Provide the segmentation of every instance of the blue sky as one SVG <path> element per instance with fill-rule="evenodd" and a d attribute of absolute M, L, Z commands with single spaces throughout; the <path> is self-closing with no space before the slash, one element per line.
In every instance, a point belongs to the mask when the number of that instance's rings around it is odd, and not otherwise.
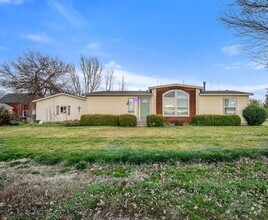
<path fill-rule="evenodd" d="M 268 73 L 262 66 L 258 66 L 241 52 L 244 47 L 238 39 L 234 38 L 232 31 L 227 29 L 217 20 L 220 13 L 226 10 L 225 4 L 228 0 L 125 0 L 60 0 L 0 0 L 0 62 L 11 60 L 22 54 L 27 48 L 36 49 L 53 56 L 57 56 L 67 62 L 73 63 L 78 66 L 80 55 L 97 56 L 107 68 L 114 68 L 117 81 L 124 75 L 127 89 L 145 89 L 149 86 L 170 83 L 181 83 L 197 85 L 201 86 L 203 81 L 207 81 L 207 89 L 232 89 L 256 93 L 254 98 L 263 99 L 268 83 Z M 115 81 L 115 90 L 118 87 Z"/>

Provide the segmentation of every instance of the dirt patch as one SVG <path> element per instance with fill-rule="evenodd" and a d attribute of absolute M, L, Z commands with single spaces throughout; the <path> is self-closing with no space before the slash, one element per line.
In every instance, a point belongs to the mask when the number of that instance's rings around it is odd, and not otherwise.
<path fill-rule="evenodd" d="M 62 173 L 65 168 L 59 165 L 57 166 L 42 166 L 31 161 L 22 165 L 21 161 L 17 162 L 13 161 L 12 164 L 19 164 L 16 166 L 10 166 L 10 162 L 8 163 L 0 162 L 0 174 L 2 189 L 0 192 L 0 214 L 5 212 L 7 217 L 21 213 L 30 213 L 50 210 L 60 208 L 61 201 L 67 197 L 81 189 L 83 187 L 95 181 L 95 176 L 90 174 L 89 172 L 79 173 L 75 170 L 71 168 L 66 172 Z"/>

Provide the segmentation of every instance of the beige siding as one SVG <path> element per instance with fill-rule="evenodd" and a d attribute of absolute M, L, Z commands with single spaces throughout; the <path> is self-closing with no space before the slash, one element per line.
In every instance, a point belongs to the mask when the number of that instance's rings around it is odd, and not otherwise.
<path fill-rule="evenodd" d="M 199 112 L 200 107 L 199 104 L 200 106 L 199 102 L 199 98 L 200 96 L 199 95 L 201 90 L 200 89 L 196 89 L 196 115 L 197 115 L 201 114 Z"/>
<path fill-rule="evenodd" d="M 128 99 L 131 98 L 136 98 L 136 96 L 88 96 L 86 101 L 87 107 L 87 114 L 113 114 L 117 115 L 122 114 L 128 114 Z M 134 100 L 134 112 L 130 112 L 130 114 L 135 114 L 138 118 L 138 102 Z"/>
<path fill-rule="evenodd" d="M 246 123 L 246 122 L 242 116 L 242 111 L 247 105 L 249 101 L 249 97 L 247 96 L 226 96 L 220 95 L 222 96 L 217 96 L 213 95 L 209 96 L 205 95 L 207 96 L 199 96 L 199 113 L 197 114 L 218 114 L 223 115 L 224 113 L 224 99 L 227 98 L 234 98 L 237 100 L 236 113 L 236 114 L 240 116 L 243 124 Z"/>
<path fill-rule="evenodd" d="M 152 96 L 151 101 L 152 99 L 152 103 L 151 110 L 152 108 L 151 112 L 152 114 L 156 114 L 156 107 L 157 103 L 156 105 L 157 102 L 156 97 L 157 97 L 156 93 L 156 89 L 152 89 Z"/>
<path fill-rule="evenodd" d="M 53 122 L 69 120 L 80 119 L 81 115 L 86 113 L 86 101 L 84 100 L 79 99 L 63 95 L 59 95 L 61 96 L 52 97 L 47 99 L 41 100 L 36 102 L 36 118 L 37 120 L 41 120 L 47 122 Z M 70 106 L 71 110 L 69 115 L 66 113 L 59 113 L 57 116 L 56 111 L 57 106 L 67 106 L 67 112 L 68 110 L 68 106 Z M 81 108 L 79 113 L 78 107 L 80 106 Z"/>

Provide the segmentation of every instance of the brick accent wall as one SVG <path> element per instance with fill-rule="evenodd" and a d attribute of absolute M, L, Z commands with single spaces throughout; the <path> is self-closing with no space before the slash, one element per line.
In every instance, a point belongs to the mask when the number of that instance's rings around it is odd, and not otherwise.
<path fill-rule="evenodd" d="M 189 95 L 189 105 L 190 116 L 188 117 L 164 117 L 165 121 L 167 122 L 173 120 L 181 120 L 187 123 L 189 123 L 194 115 L 196 115 L 196 90 L 195 88 L 191 88 L 178 86 L 172 86 L 174 87 L 169 87 L 157 88 L 156 91 L 156 113 L 159 114 L 163 115 L 163 107 L 162 109 L 163 103 L 163 94 L 171 90 L 181 90 L 187 92 Z"/>

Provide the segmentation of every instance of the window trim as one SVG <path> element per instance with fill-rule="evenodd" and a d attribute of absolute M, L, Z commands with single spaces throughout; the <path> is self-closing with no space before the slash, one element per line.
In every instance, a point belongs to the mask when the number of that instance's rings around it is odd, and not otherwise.
<path fill-rule="evenodd" d="M 128 98 L 128 112 L 130 113 L 134 113 L 135 111 L 135 99 L 133 98 Z M 133 109 L 131 111 L 130 106 L 130 100 L 132 100 L 133 105 Z"/>
<path fill-rule="evenodd" d="M 166 92 L 162 95 L 162 115 L 165 117 L 190 117 L 190 94 L 182 90 L 176 89 L 172 90 L 170 90 Z M 176 101 L 177 102 L 178 99 L 176 97 L 176 93 L 177 91 L 181 92 L 187 95 L 188 103 L 187 102 L 188 114 L 186 115 L 165 115 L 164 106 L 164 99 L 170 99 L 170 100 L 172 99 Z M 164 96 L 168 93 L 172 92 L 175 91 L 175 97 L 173 98 L 165 98 Z M 176 109 L 178 107 L 176 103 L 175 110 L 175 114 L 177 112 Z"/>
<path fill-rule="evenodd" d="M 231 97 L 224 97 L 223 100 L 223 114 L 226 115 L 236 115 L 237 113 L 237 98 Z M 234 99 L 235 101 L 235 110 L 234 114 L 226 114 L 226 110 L 225 112 L 226 108 L 227 108 L 229 107 L 225 106 L 225 100 L 229 100 L 230 99 Z"/>

